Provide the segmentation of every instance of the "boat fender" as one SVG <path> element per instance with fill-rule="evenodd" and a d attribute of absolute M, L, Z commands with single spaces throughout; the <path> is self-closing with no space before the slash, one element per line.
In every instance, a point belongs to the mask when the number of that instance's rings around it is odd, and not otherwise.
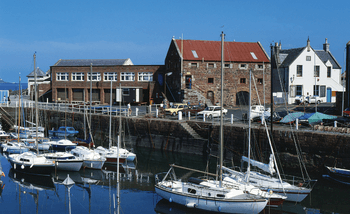
<path fill-rule="evenodd" d="M 32 168 L 34 164 L 33 164 L 29 167 Z"/>
<path fill-rule="evenodd" d="M 21 165 L 21 169 L 24 169 L 24 165 Z"/>
<path fill-rule="evenodd" d="M 14 164 L 14 169 L 16 169 L 16 164 Z"/>
<path fill-rule="evenodd" d="M 173 201 L 172 198 L 169 198 L 169 202 L 172 202 Z"/>
<path fill-rule="evenodd" d="M 219 206 L 218 209 L 219 212 L 221 212 L 221 206 Z"/>
<path fill-rule="evenodd" d="M 188 203 L 187 202 L 186 207 L 192 208 L 195 208 L 197 205 L 194 203 Z"/>

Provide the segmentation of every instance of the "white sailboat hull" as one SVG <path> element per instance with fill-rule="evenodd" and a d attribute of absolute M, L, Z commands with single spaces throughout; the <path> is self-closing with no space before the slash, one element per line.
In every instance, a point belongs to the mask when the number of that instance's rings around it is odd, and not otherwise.
<path fill-rule="evenodd" d="M 195 195 L 193 194 L 174 191 L 173 189 L 164 187 L 162 186 L 156 185 L 155 188 L 156 193 L 166 200 L 182 205 L 193 208 L 209 211 L 219 212 L 226 213 L 260 213 L 265 207 L 267 203 L 267 200 L 257 199 L 245 200 L 247 199 L 238 200 L 240 199 L 227 200 L 229 199 L 222 200 L 221 198 L 207 197 Z"/>
<path fill-rule="evenodd" d="M 102 165 L 103 166 L 105 161 L 101 160 L 84 160 L 83 165 L 84 168 L 98 169 L 102 169 Z"/>
<path fill-rule="evenodd" d="M 55 163 L 57 170 L 70 171 L 79 171 L 81 168 L 83 164 L 83 161 L 81 160 L 56 160 Z"/>

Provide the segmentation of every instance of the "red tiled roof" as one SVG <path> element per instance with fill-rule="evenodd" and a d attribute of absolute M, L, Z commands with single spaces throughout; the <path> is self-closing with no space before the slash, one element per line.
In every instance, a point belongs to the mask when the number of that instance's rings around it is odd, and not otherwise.
<path fill-rule="evenodd" d="M 229 61 L 242 62 L 270 62 L 263 49 L 258 42 L 254 43 L 250 42 L 224 42 L 224 61 L 229 62 Z M 184 51 L 183 55 L 185 60 L 201 60 L 204 58 L 205 61 L 221 61 L 221 41 L 215 41 L 193 40 L 183 40 L 183 45 Z M 175 41 L 181 53 L 181 40 L 175 40 Z M 195 51 L 199 58 L 194 57 L 193 51 Z M 254 59 L 251 53 L 254 53 L 257 59 Z"/>

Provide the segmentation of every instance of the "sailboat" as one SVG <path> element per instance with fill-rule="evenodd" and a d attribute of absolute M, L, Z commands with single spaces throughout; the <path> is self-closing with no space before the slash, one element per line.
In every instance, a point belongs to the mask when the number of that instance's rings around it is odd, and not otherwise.
<path fill-rule="evenodd" d="M 44 156 L 40 155 L 39 156 L 38 144 L 38 140 L 36 135 L 36 149 L 37 147 L 36 153 L 30 152 L 25 152 L 21 154 L 15 154 L 9 155 L 8 159 L 13 169 L 18 171 L 30 173 L 35 174 L 44 174 L 49 175 L 54 169 L 55 165 L 53 161 L 49 160 L 47 160 Z M 38 110 L 37 105 L 38 99 L 38 95 L 36 94 L 35 96 L 36 114 L 36 124 L 38 124 Z M 37 76 L 35 71 L 34 73 L 35 83 L 35 94 L 36 92 L 37 93 L 36 76 Z M 36 54 L 34 54 L 34 70 L 35 68 L 35 64 Z M 38 131 L 38 126 L 36 126 L 36 131 Z"/>
<path fill-rule="evenodd" d="M 240 182 L 240 183 L 244 182 L 246 190 L 248 188 L 250 192 L 259 190 L 259 191 L 263 191 L 268 194 L 263 194 L 264 196 L 265 197 L 269 199 L 269 201 L 268 205 L 272 206 L 276 206 L 280 205 L 284 202 L 287 197 L 283 195 L 274 193 L 273 191 L 268 191 L 265 189 L 263 189 L 256 185 L 257 181 L 254 180 L 250 178 L 252 176 L 250 172 L 251 172 L 250 167 L 251 163 L 253 166 L 256 161 L 250 159 L 251 149 L 251 119 L 249 119 L 248 122 L 249 129 L 248 130 L 248 157 L 244 159 L 244 160 L 248 162 L 248 168 L 246 173 L 237 172 L 237 171 L 224 167 L 223 166 L 224 176 L 224 180 L 229 182 L 231 183 Z M 250 78 L 249 89 L 249 106 L 251 106 L 251 84 L 252 80 L 251 75 L 252 77 L 252 72 L 250 69 L 250 75 L 249 73 Z M 264 164 L 264 169 L 270 170 L 270 171 L 274 170 L 273 167 L 273 161 L 270 165 L 266 166 Z M 249 108 L 248 115 L 249 118 L 252 118 L 251 113 L 252 115 L 252 108 Z M 255 164 L 259 167 L 261 165 Z M 260 188 L 255 188 L 258 187 Z"/>
<path fill-rule="evenodd" d="M 106 162 L 104 163 L 111 164 L 117 164 L 117 160 L 119 157 L 119 163 L 123 163 L 127 161 L 131 162 L 135 160 L 136 156 L 137 155 L 133 153 L 126 149 L 117 147 L 116 146 L 112 146 L 111 127 L 111 115 L 112 113 L 110 111 L 110 120 L 109 141 L 110 141 L 109 145 L 109 149 L 107 149 L 101 146 L 99 146 L 94 150 L 96 151 L 102 156 L 106 158 Z M 117 139 L 121 139 L 121 114 L 119 114 L 119 138 Z M 121 87 L 120 89 L 119 88 L 121 94 Z M 121 105 L 120 108 L 121 110 Z"/>
<path fill-rule="evenodd" d="M 289 180 L 282 180 L 276 160 L 269 133 L 267 129 L 266 121 L 263 121 L 267 135 L 271 152 L 269 160 L 269 164 L 265 164 L 261 162 L 254 160 L 250 158 L 250 149 L 248 149 L 248 157 L 242 156 L 242 162 L 248 162 L 247 172 L 240 172 L 224 167 L 225 172 L 228 177 L 239 179 L 245 179 L 255 186 L 264 191 L 270 192 L 269 191 L 286 196 L 286 201 L 300 202 L 308 196 L 312 190 L 311 184 L 312 180 L 309 180 L 305 182 L 299 180 L 292 176 Z M 263 172 L 254 171 L 250 169 L 250 165 L 254 166 L 260 169 Z M 249 119 L 249 136 L 248 138 L 250 142 L 250 132 L 251 122 Z"/>
<path fill-rule="evenodd" d="M 168 172 L 164 173 L 160 173 L 155 176 L 155 189 L 156 193 L 166 200 L 189 207 L 207 211 L 214 211 L 226 213 L 259 213 L 264 209 L 267 204 L 268 200 L 257 193 L 247 191 L 241 183 L 234 184 L 223 181 L 222 171 L 223 155 L 223 117 L 221 112 L 220 123 L 220 166 L 218 166 L 219 177 L 219 181 L 215 180 L 211 180 L 206 177 L 195 178 L 191 177 L 186 181 L 182 181 L 181 179 L 177 179 L 174 168 L 176 167 L 197 172 L 203 173 L 206 175 L 216 176 L 216 174 L 212 174 L 208 172 L 202 172 L 198 170 L 190 169 L 172 164 Z M 223 55 L 224 35 L 222 32 L 222 50 L 221 55 L 222 59 L 221 64 L 221 94 L 223 94 L 223 77 L 224 59 Z M 221 96 L 221 107 L 223 103 L 223 96 Z"/>

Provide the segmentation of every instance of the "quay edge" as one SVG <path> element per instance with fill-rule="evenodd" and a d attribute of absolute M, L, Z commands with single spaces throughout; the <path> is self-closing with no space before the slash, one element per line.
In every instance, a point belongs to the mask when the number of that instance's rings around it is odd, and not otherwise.
<path fill-rule="evenodd" d="M 201 155 L 205 158 L 210 154 L 217 155 L 219 138 L 219 123 L 206 122 L 195 120 L 175 120 L 155 118 L 145 116 L 139 117 L 122 117 L 122 127 L 128 140 L 125 143 L 127 147 L 144 147 L 163 150 L 169 152 L 176 152 Z M 350 168 L 350 134 L 344 133 L 327 132 L 312 130 L 292 130 L 288 127 L 274 126 L 273 137 L 275 148 L 279 155 L 280 161 L 284 168 L 299 168 L 294 141 L 295 138 L 303 153 L 302 154 L 306 162 L 306 166 L 310 172 L 322 172 L 324 169 L 324 165 L 333 166 L 336 162 L 338 167 Z M 247 125 L 239 121 L 232 124 L 226 123 L 224 126 L 224 156 L 226 160 L 234 160 L 234 164 L 239 164 L 239 159 L 243 155 L 242 151 L 246 151 L 247 141 Z M 48 110 L 39 109 L 39 116 L 43 126 L 48 130 L 62 126 L 72 126 L 79 131 L 78 138 L 83 138 L 83 113 Z M 102 145 L 108 148 L 109 119 L 109 115 L 92 114 L 92 134 L 95 140 L 96 146 Z M 252 150 L 267 162 L 270 152 L 265 128 L 259 124 L 254 124 L 252 128 L 253 136 L 251 140 L 252 144 Z M 119 127 L 119 116 L 112 116 L 112 138 L 116 139 Z M 16 114 L 16 108 L 8 107 L 2 107 L 7 112 L 14 118 Z M 30 120 L 31 108 L 25 108 L 26 120 Z M 9 127 L 2 117 L 3 128 L 7 131 Z M 198 137 L 194 137 L 193 133 L 188 132 L 187 125 L 196 133 Z"/>

